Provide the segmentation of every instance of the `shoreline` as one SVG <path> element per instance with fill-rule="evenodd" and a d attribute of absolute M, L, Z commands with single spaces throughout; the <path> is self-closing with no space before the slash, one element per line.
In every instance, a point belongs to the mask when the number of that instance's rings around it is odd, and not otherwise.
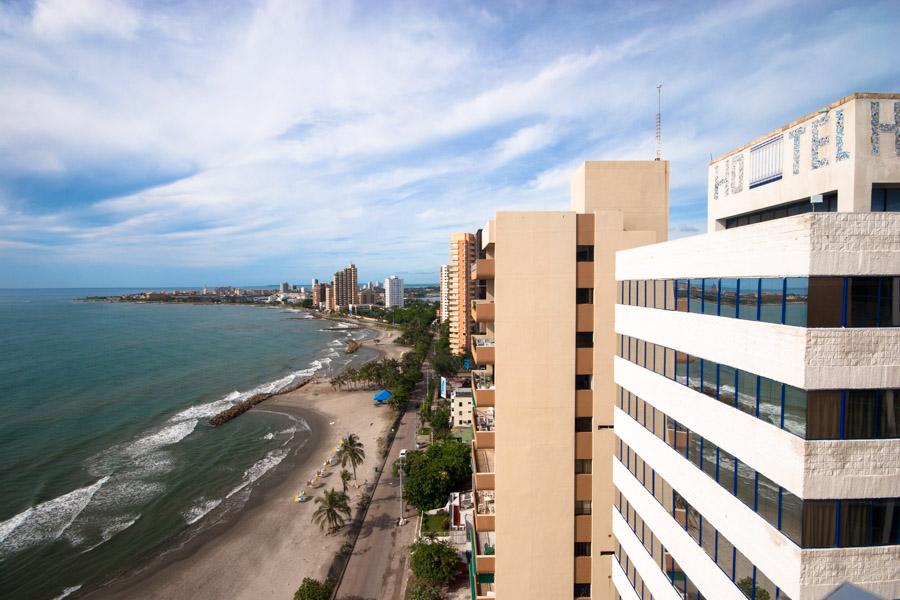
<path fill-rule="evenodd" d="M 287 458 L 255 483 L 249 501 L 238 510 L 222 515 L 212 511 L 161 546 L 149 551 L 145 559 L 123 571 L 86 584 L 71 597 L 160 598 L 186 597 L 203 598 L 232 598 L 291 597 L 305 576 L 324 580 L 344 538 L 342 531 L 327 537 L 310 520 L 315 507 L 313 498 L 299 505 L 292 498 L 321 465 L 323 458 L 332 452 L 340 436 L 356 432 L 365 444 L 366 460 L 358 469 L 360 489 L 349 487 L 353 507 L 364 490 L 363 482 L 373 480 L 378 459 L 377 439 L 385 435 L 391 421 L 389 408 L 373 404 L 370 391 L 336 391 L 331 388 L 330 378 L 347 368 L 388 357 L 396 358 L 409 349 L 393 343 L 400 332 L 369 323 L 348 322 L 375 333 L 361 341 L 361 348 L 371 348 L 372 356 L 352 354 L 353 360 L 327 376 L 313 375 L 307 385 L 274 395 L 249 410 L 285 413 L 304 419 L 310 427 L 310 436 L 292 446 Z M 323 484 L 310 491 L 315 498 L 325 489 L 341 487 L 339 466 L 330 468 Z M 227 565 L 239 565 L 241 569 L 229 569 Z"/>

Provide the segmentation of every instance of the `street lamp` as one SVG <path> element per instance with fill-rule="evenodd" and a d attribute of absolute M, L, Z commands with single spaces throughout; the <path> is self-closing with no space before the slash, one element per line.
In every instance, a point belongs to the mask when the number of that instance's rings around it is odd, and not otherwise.
<path fill-rule="evenodd" d="M 398 523 L 398 526 L 402 526 L 405 522 L 404 515 L 405 511 L 404 507 L 403 494 L 403 474 L 406 457 L 402 456 L 397 460 L 400 464 L 399 468 L 398 468 L 400 476 L 400 515 Z"/>

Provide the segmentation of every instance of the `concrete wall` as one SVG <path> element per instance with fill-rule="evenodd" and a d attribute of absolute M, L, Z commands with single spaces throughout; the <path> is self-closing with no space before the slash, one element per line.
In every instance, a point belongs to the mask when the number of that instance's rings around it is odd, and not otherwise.
<path fill-rule="evenodd" d="M 716 277 L 757 277 L 827 275 L 883 275 L 900 273 L 900 213 L 863 213 L 849 214 L 819 213 L 801 215 L 623 251 L 617 253 L 616 276 L 617 280 Z"/>
<path fill-rule="evenodd" d="M 495 587 L 499 598 L 571 598 L 574 581 L 574 559 L 575 521 L 574 517 L 575 401 L 575 278 L 576 214 L 561 212 L 499 212 L 496 218 L 495 243 L 496 273 L 494 292 L 496 303 L 496 465 L 495 469 L 497 550 Z M 543 294 L 522 294 L 523 289 L 554 289 L 551 305 Z"/>
<path fill-rule="evenodd" d="M 894 133 L 878 133 L 878 151 L 872 141 L 872 102 L 879 104 L 879 122 L 894 124 L 894 103 L 900 101 L 900 94 L 853 94 L 793 122 L 713 161 L 709 165 L 708 188 L 708 232 L 723 228 L 725 218 L 806 198 L 812 195 L 837 191 L 839 212 L 868 212 L 870 208 L 870 191 L 873 183 L 900 182 L 900 159 L 894 149 Z M 777 136 L 782 136 L 782 179 L 750 189 L 751 147 Z"/>

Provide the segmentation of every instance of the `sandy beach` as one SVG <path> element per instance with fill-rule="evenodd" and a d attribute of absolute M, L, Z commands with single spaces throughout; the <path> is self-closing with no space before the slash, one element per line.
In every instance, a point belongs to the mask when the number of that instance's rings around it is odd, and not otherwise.
<path fill-rule="evenodd" d="M 182 548 L 151 560 L 141 569 L 90 593 L 90 597 L 173 599 L 183 598 L 206 599 L 234 598 L 238 599 L 291 598 L 304 577 L 325 578 L 333 557 L 345 540 L 344 531 L 328 537 L 310 520 L 316 506 L 313 499 L 298 505 L 293 499 L 297 491 L 304 488 L 315 496 L 332 487 L 340 489 L 340 466 L 334 467 L 318 488 L 309 489 L 306 484 L 334 448 L 340 437 L 354 432 L 365 446 L 366 460 L 357 470 L 359 490 L 352 483 L 348 491 L 355 508 L 365 482 L 373 481 L 378 460 L 377 439 L 386 433 L 391 421 L 390 408 L 373 404 L 371 391 L 335 391 L 327 379 L 322 378 L 292 392 L 273 397 L 253 409 L 286 412 L 302 417 L 309 423 L 313 433 L 303 447 L 299 447 L 255 489 L 247 506 L 224 523 L 197 536 Z M 364 345 L 377 349 L 382 356 L 397 358 L 408 349 L 392 342 L 400 332 L 382 329 L 377 339 L 367 340 Z"/>

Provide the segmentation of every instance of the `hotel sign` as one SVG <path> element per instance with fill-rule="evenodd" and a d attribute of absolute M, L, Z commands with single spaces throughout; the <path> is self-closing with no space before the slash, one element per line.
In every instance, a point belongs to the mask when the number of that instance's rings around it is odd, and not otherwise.
<path fill-rule="evenodd" d="M 786 165 L 793 175 L 799 175 L 802 170 L 814 171 L 850 159 L 851 152 L 847 143 L 846 105 L 843 107 L 832 111 L 826 110 L 801 124 L 713 165 L 713 199 L 743 192 L 745 188 L 745 173 L 750 172 L 747 190 L 782 178 Z M 893 102 L 893 119 L 883 122 L 882 103 L 876 100 L 858 102 L 857 109 L 868 108 L 870 131 L 868 149 L 871 156 L 882 156 L 881 136 L 893 136 L 894 142 L 893 154 L 900 157 L 900 102 Z M 805 144 L 809 151 L 809 162 L 801 161 L 801 149 Z M 790 151 L 790 164 L 784 165 L 784 146 L 786 142 Z M 745 169 L 745 161 L 749 163 Z"/>

